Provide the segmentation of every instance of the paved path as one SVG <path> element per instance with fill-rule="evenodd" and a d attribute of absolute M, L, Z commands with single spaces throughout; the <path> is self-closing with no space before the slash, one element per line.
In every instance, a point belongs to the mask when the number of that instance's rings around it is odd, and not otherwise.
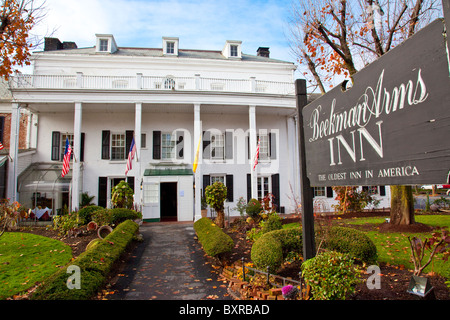
<path fill-rule="evenodd" d="M 221 281 L 217 281 L 217 271 L 208 263 L 198 242 L 194 239 L 195 233 L 192 223 L 156 223 L 144 224 L 140 226 L 140 231 L 145 240 L 137 246 L 129 259 L 125 268 L 110 291 L 115 291 L 115 293 L 106 297 L 111 300 L 153 300 L 157 299 L 168 300 L 186 300 L 219 299 L 223 300 L 232 299 L 228 296 L 226 285 Z"/>

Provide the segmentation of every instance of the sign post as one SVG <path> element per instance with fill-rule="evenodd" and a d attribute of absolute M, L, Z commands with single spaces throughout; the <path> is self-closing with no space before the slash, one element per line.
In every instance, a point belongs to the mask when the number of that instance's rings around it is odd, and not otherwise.
<path fill-rule="evenodd" d="M 305 260 L 315 257 L 315 245 L 314 240 L 315 236 L 314 229 L 313 196 L 309 179 L 306 173 L 306 162 L 305 145 L 303 121 L 303 109 L 307 104 L 307 99 L 306 80 L 301 79 L 297 79 L 295 83 L 298 118 L 297 124 L 298 126 L 299 141 L 300 145 L 299 150 L 300 168 L 301 190 L 302 214 L 303 246 L 303 252 L 304 260 Z"/>

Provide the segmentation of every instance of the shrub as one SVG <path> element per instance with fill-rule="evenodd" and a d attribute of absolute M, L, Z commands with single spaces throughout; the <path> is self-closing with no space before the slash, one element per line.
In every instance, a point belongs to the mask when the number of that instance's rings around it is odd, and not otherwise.
<path fill-rule="evenodd" d="M 201 243 L 206 254 L 212 257 L 231 251 L 234 245 L 233 241 L 230 236 L 224 233 L 222 229 L 216 225 L 208 218 L 201 218 L 194 223 L 194 228 L 197 234 L 199 242 Z"/>
<path fill-rule="evenodd" d="M 260 202 L 256 199 L 251 199 L 248 203 L 246 208 L 246 212 L 248 216 L 252 217 L 253 219 L 258 218 L 260 213 L 262 209 Z"/>
<path fill-rule="evenodd" d="M 292 251 L 302 254 L 302 230 L 299 228 L 293 228 L 289 229 L 284 229 L 272 231 L 264 234 L 253 244 L 251 251 L 251 258 L 256 267 L 265 270 L 268 266 L 270 272 L 275 272 L 282 263 L 287 254 Z"/>
<path fill-rule="evenodd" d="M 96 211 L 103 209 L 104 208 L 96 205 L 88 205 L 79 210 L 78 213 L 80 219 L 82 223 L 82 224 L 86 224 L 92 221 L 92 214 Z"/>
<path fill-rule="evenodd" d="M 138 224 L 130 220 L 127 220 L 116 227 L 113 232 L 103 240 L 98 241 L 69 264 L 79 266 L 81 273 L 81 282 L 80 289 L 69 289 L 67 286 L 67 281 L 70 276 L 67 272 L 68 265 L 61 269 L 44 281 L 42 285 L 38 287 L 31 297 L 31 299 L 38 300 L 83 300 L 90 299 L 104 283 L 108 274 L 111 270 L 114 263 L 125 250 L 128 245 L 132 240 L 136 232 L 139 228 Z"/>
<path fill-rule="evenodd" d="M 355 291 L 355 286 L 358 282 L 359 278 L 359 273 L 353 264 L 353 260 L 347 255 L 332 251 L 328 251 L 306 261 L 302 265 L 302 275 L 305 280 L 311 287 L 313 299 L 318 300 L 343 300 Z"/>
<path fill-rule="evenodd" d="M 280 216 L 276 213 L 272 213 L 268 216 L 267 220 L 262 222 L 262 232 L 265 233 L 276 230 L 282 229 L 282 220 Z"/>
<path fill-rule="evenodd" d="M 141 219 L 143 215 L 139 212 L 130 209 L 122 208 L 115 208 L 110 210 L 111 214 L 112 215 L 111 220 L 113 224 L 118 224 L 126 220 L 132 220 Z"/>
<path fill-rule="evenodd" d="M 82 221 L 76 213 L 69 213 L 65 215 L 58 215 L 54 217 L 53 218 L 53 229 L 59 231 L 57 232 L 61 235 L 67 235 L 70 231 L 83 225 Z"/>
<path fill-rule="evenodd" d="M 369 263 L 376 263 L 377 257 L 377 250 L 375 245 L 369 237 L 361 231 L 351 228 L 335 226 L 335 227 L 330 228 L 325 240 L 325 247 L 330 250 L 349 254 L 352 258 Z"/>
<path fill-rule="evenodd" d="M 112 189 L 111 200 L 113 207 L 118 208 L 132 208 L 134 199 L 133 200 L 133 195 L 134 193 L 127 182 L 123 180 L 122 180 Z"/>
<path fill-rule="evenodd" d="M 111 209 L 101 209 L 94 212 L 93 212 L 91 217 L 92 221 L 96 222 L 98 226 L 107 225 L 109 225 L 113 223 L 112 218 L 112 214 Z"/>

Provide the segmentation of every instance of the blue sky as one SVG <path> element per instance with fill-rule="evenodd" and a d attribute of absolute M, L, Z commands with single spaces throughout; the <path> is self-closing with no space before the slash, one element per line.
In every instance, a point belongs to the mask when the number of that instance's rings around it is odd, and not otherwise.
<path fill-rule="evenodd" d="M 141 47 L 162 47 L 162 36 L 174 36 L 180 38 L 180 49 L 197 49 L 222 50 L 226 40 L 241 40 L 244 53 L 255 54 L 258 47 L 263 46 L 270 47 L 271 57 L 278 59 L 295 62 L 289 48 L 288 18 L 292 0 L 169 0 L 165 1 L 147 0 L 46 0 L 47 15 L 34 32 L 42 37 L 50 35 L 64 41 L 75 41 L 79 47 L 86 47 L 95 45 L 95 33 L 109 33 L 114 35 L 118 46 Z"/>

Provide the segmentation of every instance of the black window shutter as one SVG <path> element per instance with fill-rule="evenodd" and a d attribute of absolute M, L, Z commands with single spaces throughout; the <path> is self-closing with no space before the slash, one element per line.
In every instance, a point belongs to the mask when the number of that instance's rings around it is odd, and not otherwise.
<path fill-rule="evenodd" d="M 386 196 L 386 187 L 384 186 L 379 186 L 379 192 L 380 196 Z"/>
<path fill-rule="evenodd" d="M 161 131 L 153 131 L 153 159 L 157 159 L 157 160 L 161 159 Z"/>
<path fill-rule="evenodd" d="M 134 135 L 134 131 L 132 130 L 127 130 L 126 133 L 126 141 L 125 156 L 126 160 L 128 157 L 128 155 L 131 145 Z"/>
<path fill-rule="evenodd" d="M 251 187 L 252 189 L 251 182 L 251 174 L 247 174 L 247 204 L 250 201 L 252 193 L 251 190 L 252 192 Z"/>
<path fill-rule="evenodd" d="M 133 191 L 134 193 L 135 191 L 135 177 L 129 176 L 127 176 L 127 182 L 129 186 Z"/>
<path fill-rule="evenodd" d="M 210 139 L 211 139 L 209 131 L 203 131 L 203 159 L 210 159 L 210 148 L 208 148 L 210 144 Z"/>
<path fill-rule="evenodd" d="M 51 156 L 51 160 L 58 161 L 60 160 L 60 132 L 56 131 L 53 131 L 52 134 L 52 143 Z"/>
<path fill-rule="evenodd" d="M 368 193 L 369 191 L 369 187 L 367 186 L 363 186 L 362 189 L 362 191 Z"/>
<path fill-rule="evenodd" d="M 81 133 L 80 146 L 80 162 L 83 162 L 84 160 L 84 154 L 85 138 L 85 133 Z"/>
<path fill-rule="evenodd" d="M 234 201 L 233 198 L 234 189 L 233 186 L 233 175 L 226 175 L 226 179 L 227 195 L 227 200 L 228 202 L 232 202 Z"/>
<path fill-rule="evenodd" d="M 276 206 L 276 211 L 279 212 L 280 208 L 280 187 L 279 174 L 275 174 L 271 176 L 272 192 L 273 197 L 274 195 L 274 199 L 273 201 Z"/>
<path fill-rule="evenodd" d="M 326 187 L 326 197 L 329 198 L 333 198 L 333 191 L 332 187 Z"/>
<path fill-rule="evenodd" d="M 102 159 L 110 159 L 110 131 L 108 130 L 103 130 L 102 133 Z"/>
<path fill-rule="evenodd" d="M 277 159 L 277 154 L 276 149 L 277 151 L 276 144 L 276 133 L 270 133 L 269 135 L 270 159 Z"/>
<path fill-rule="evenodd" d="M 98 196 L 98 205 L 106 208 L 107 204 L 107 177 L 99 177 Z"/>
<path fill-rule="evenodd" d="M 176 148 L 176 158 L 179 159 L 184 159 L 184 132 L 182 131 L 176 131 L 176 137 L 177 141 Z"/>
<path fill-rule="evenodd" d="M 225 159 L 233 159 L 233 132 L 229 131 L 231 132 L 225 132 Z"/>
<path fill-rule="evenodd" d="M 210 175 L 203 175 L 203 196 L 205 196 L 205 191 L 206 187 L 210 185 Z"/>

